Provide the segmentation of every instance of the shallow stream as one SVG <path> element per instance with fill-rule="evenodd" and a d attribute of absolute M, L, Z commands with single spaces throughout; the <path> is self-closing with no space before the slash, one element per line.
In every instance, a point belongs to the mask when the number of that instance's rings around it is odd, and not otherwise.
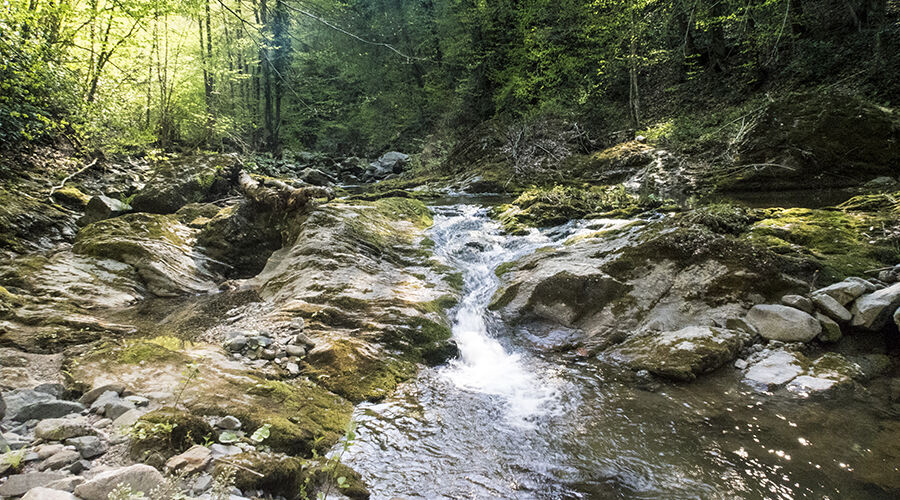
<path fill-rule="evenodd" d="M 783 395 L 760 394 L 741 384 L 734 370 L 725 369 L 691 384 L 639 386 L 631 376 L 591 361 L 576 360 L 543 348 L 548 339 L 533 339 L 519 329 L 504 325 L 486 307 L 500 283 L 494 272 L 499 265 L 584 231 L 594 231 L 623 221 L 576 223 L 524 236 L 505 236 L 483 208 L 473 205 L 434 206 L 435 224 L 430 234 L 438 256 L 464 273 L 464 298 L 453 312 L 453 333 L 462 355 L 444 366 L 426 369 L 383 403 L 364 403 L 356 409 L 357 437 L 342 459 L 361 473 L 377 499 L 410 498 L 885 498 L 885 493 L 868 480 L 896 473 L 880 457 L 896 451 L 900 427 L 887 408 L 882 386 L 837 400 L 813 400 Z"/>

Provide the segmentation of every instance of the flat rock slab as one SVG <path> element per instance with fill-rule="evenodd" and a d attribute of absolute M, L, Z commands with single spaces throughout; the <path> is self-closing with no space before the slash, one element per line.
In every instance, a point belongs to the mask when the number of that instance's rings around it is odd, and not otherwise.
<path fill-rule="evenodd" d="M 753 387 L 762 390 L 771 390 L 788 383 L 803 373 L 802 360 L 798 355 L 785 351 L 774 351 L 751 366 L 744 375 L 744 382 Z"/>
<path fill-rule="evenodd" d="M 61 441 L 70 438 L 95 434 L 96 432 L 90 425 L 86 418 L 61 418 L 42 420 L 35 428 L 35 437 L 49 441 Z"/>
<path fill-rule="evenodd" d="M 84 405 L 73 401 L 55 400 L 43 401 L 30 404 L 23 407 L 15 414 L 14 419 L 21 422 L 36 419 L 58 418 L 67 415 L 81 412 L 85 409 Z"/>
<path fill-rule="evenodd" d="M 840 305 L 845 306 L 855 300 L 866 292 L 871 290 L 860 280 L 853 280 L 849 279 L 817 290 L 812 295 L 817 295 L 821 294 L 829 296 L 836 300 Z"/>
<path fill-rule="evenodd" d="M 161 473 L 151 466 L 140 464 L 107 471 L 100 474 L 88 481 L 79 485 L 75 489 L 75 495 L 85 500 L 107 500 L 110 493 L 120 485 L 129 486 L 133 492 L 143 492 L 145 496 L 153 489 L 163 484 L 164 479 Z"/>
<path fill-rule="evenodd" d="M 65 478 L 66 474 L 55 472 L 31 472 L 27 473 L 14 475 L 9 477 L 6 482 L 0 485 L 0 497 L 6 498 L 19 496 L 23 495 L 34 488 L 46 486 L 47 484 Z"/>

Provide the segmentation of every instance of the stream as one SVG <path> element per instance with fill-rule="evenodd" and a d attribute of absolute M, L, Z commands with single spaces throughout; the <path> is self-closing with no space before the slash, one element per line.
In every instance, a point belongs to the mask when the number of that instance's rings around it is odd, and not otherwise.
<path fill-rule="evenodd" d="M 872 451 L 885 422 L 878 402 L 859 397 L 850 401 L 809 400 L 754 392 L 741 384 L 733 370 L 722 370 L 690 384 L 661 384 L 649 391 L 619 372 L 591 361 L 577 360 L 544 348 L 548 339 L 530 339 L 526 332 L 503 324 L 486 307 L 500 283 L 494 272 L 498 266 L 582 232 L 608 228 L 628 221 L 599 220 L 578 222 L 523 236 L 504 236 L 498 224 L 488 218 L 486 208 L 467 204 L 433 207 L 435 224 L 430 233 L 437 256 L 464 273 L 463 299 L 451 313 L 460 356 L 446 365 L 424 369 L 391 397 L 379 403 L 362 403 L 356 409 L 357 437 L 341 458 L 362 474 L 375 498 L 668 498 L 884 498 L 884 492 L 861 480 L 857 470 L 861 463 L 881 474 Z"/>

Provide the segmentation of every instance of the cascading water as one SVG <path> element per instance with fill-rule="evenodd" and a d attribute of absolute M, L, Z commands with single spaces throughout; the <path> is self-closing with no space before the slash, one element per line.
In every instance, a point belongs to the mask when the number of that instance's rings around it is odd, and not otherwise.
<path fill-rule="evenodd" d="M 843 404 L 836 410 L 826 401 L 775 400 L 750 390 L 729 370 L 706 376 L 688 385 L 664 385 L 659 391 L 647 391 L 603 365 L 522 347 L 521 332 L 512 331 L 486 308 L 499 285 L 494 269 L 548 245 L 558 245 L 575 234 L 608 228 L 627 221 L 576 222 L 522 236 L 505 236 L 483 208 L 471 205 L 433 207 L 436 222 L 430 233 L 437 256 L 464 273 L 464 295 L 454 313 L 453 334 L 461 352 L 459 358 L 441 367 L 426 368 L 384 402 L 359 404 L 353 418 L 358 424 L 357 439 L 341 459 L 362 474 L 375 499 L 396 498 L 648 498 L 879 498 L 882 493 L 852 478 L 841 455 L 854 454 L 852 444 L 870 439 L 868 426 L 840 427 L 824 433 L 820 416 L 839 410 L 844 421 L 869 422 L 871 408 L 864 404 Z"/>

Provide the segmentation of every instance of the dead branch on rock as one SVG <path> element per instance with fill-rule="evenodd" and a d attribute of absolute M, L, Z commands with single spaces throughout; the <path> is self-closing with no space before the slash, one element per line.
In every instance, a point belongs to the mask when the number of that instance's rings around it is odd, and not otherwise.
<path fill-rule="evenodd" d="M 58 185 L 52 187 L 48 195 L 48 199 L 51 199 L 54 193 L 58 190 L 64 187 L 65 183 L 67 182 L 76 176 L 84 172 L 95 165 L 99 159 L 95 158 L 94 160 L 79 170 L 63 179 L 63 181 Z"/>
<path fill-rule="evenodd" d="M 330 188 L 317 186 L 306 186 L 298 188 L 293 187 L 282 181 L 275 179 L 266 179 L 261 182 L 245 172 L 241 172 L 238 179 L 239 188 L 244 195 L 258 204 L 270 207 L 274 210 L 291 210 L 304 208 L 316 198 L 327 198 L 330 202 L 334 197 L 334 192 Z"/>

